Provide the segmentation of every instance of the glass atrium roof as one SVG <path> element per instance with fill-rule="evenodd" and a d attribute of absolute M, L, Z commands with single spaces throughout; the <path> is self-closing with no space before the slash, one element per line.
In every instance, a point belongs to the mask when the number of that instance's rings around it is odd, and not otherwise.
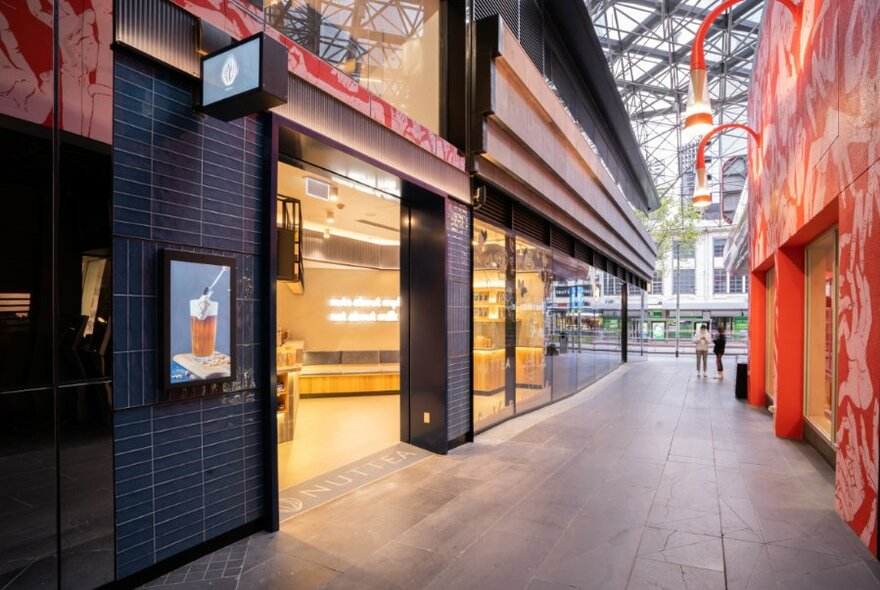
<path fill-rule="evenodd" d="M 721 0 L 585 0 L 644 155 L 661 196 L 691 197 L 696 140 L 688 141 L 681 132 L 687 94 L 691 43 L 702 20 Z M 708 35 L 705 48 L 710 80 L 710 91 L 716 123 L 747 122 L 746 110 L 753 58 L 755 54 L 764 0 L 744 0 L 718 19 Z M 721 166 L 738 156 L 741 161 L 748 148 L 746 136 L 737 132 L 720 135 L 707 150 L 707 158 L 713 159 L 709 171 L 714 198 L 718 199 Z"/>

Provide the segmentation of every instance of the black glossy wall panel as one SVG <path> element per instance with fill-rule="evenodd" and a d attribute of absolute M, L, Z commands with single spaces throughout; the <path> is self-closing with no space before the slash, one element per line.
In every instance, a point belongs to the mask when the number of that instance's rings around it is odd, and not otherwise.
<path fill-rule="evenodd" d="M 412 444 L 436 453 L 445 453 L 448 447 L 447 414 L 447 316 L 445 312 L 447 295 L 446 272 L 446 199 L 409 183 L 403 183 L 402 199 L 409 215 L 402 219 L 401 236 L 401 250 L 407 253 L 401 257 L 401 293 L 403 300 L 401 375 L 402 401 L 408 403 L 408 407 L 402 409 L 401 415 L 408 417 L 408 424 L 402 426 L 402 431 Z"/>
<path fill-rule="evenodd" d="M 56 537 L 56 453 L 54 431 L 54 405 L 52 389 L 0 394 L 0 588 L 54 588 L 57 584 Z"/>
<path fill-rule="evenodd" d="M 121 578 L 258 518 L 264 514 L 261 401 L 260 389 L 268 383 L 260 368 L 263 336 L 258 319 L 263 315 L 261 218 L 266 214 L 263 193 L 263 123 L 254 116 L 226 123 L 192 111 L 191 81 L 118 50 L 116 56 L 114 94 L 114 264 L 113 287 L 114 321 L 119 328 L 114 335 L 115 414 L 114 418 L 117 573 Z M 159 297 L 157 290 L 158 256 L 163 248 L 236 257 L 238 374 L 220 395 L 158 405 Z"/>
<path fill-rule="evenodd" d="M 104 585 L 114 579 L 113 450 L 112 432 L 112 386 L 108 383 L 83 386 L 65 387 L 58 390 L 58 420 L 61 519 L 60 530 L 62 588 L 87 590 Z"/>

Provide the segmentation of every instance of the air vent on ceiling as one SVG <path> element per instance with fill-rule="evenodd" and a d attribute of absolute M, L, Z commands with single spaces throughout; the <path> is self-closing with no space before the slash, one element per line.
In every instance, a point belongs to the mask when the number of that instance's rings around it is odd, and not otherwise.
<path fill-rule="evenodd" d="M 386 230 L 395 233 L 400 233 L 398 228 L 386 225 L 368 220 L 362 219 L 357 219 L 356 221 L 370 226 Z"/>
<path fill-rule="evenodd" d="M 308 196 L 325 201 L 329 201 L 331 194 L 331 186 L 329 183 L 310 177 L 305 177 L 306 184 L 305 191 Z"/>

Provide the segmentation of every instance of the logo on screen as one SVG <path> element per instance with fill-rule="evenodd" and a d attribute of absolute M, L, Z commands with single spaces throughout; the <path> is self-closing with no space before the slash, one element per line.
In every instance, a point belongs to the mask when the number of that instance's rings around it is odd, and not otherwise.
<path fill-rule="evenodd" d="M 225 61 L 222 67 L 221 76 L 221 80 L 227 89 L 233 85 L 239 73 L 239 66 L 233 54 L 230 54 Z"/>

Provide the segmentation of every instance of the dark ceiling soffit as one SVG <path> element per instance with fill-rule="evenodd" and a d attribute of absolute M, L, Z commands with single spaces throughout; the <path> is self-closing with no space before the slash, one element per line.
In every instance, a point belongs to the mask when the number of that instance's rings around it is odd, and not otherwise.
<path fill-rule="evenodd" d="M 635 185 L 641 188 L 641 195 L 625 195 L 634 206 L 643 211 L 660 207 L 656 188 L 633 131 L 628 114 L 618 92 L 616 83 L 584 2 L 567 0 L 552 0 L 544 3 L 546 12 L 551 19 L 572 57 L 576 68 L 597 106 L 605 117 L 607 126 L 630 173 Z"/>

